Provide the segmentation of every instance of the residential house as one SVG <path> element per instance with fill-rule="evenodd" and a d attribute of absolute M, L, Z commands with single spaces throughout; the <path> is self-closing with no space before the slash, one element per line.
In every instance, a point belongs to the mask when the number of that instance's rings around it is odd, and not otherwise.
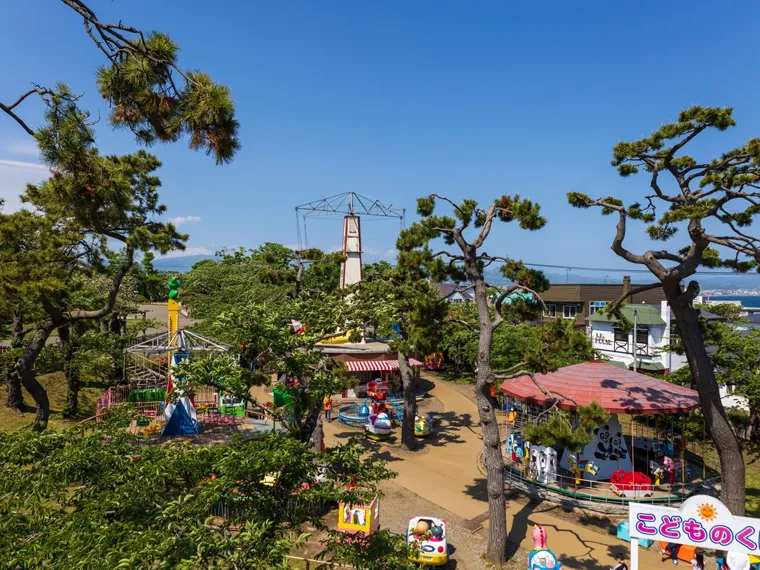
<path fill-rule="evenodd" d="M 623 328 L 618 317 L 602 312 L 596 312 L 587 317 L 588 333 L 594 347 L 610 360 L 612 364 L 632 369 L 635 358 L 636 368 L 643 371 L 654 371 L 668 373 L 673 369 L 672 352 L 662 350 L 671 344 L 670 309 L 666 301 L 662 301 L 659 307 L 646 304 L 628 304 L 621 307 L 621 313 L 625 319 L 635 325 L 629 329 Z"/>
<path fill-rule="evenodd" d="M 583 328 L 587 326 L 586 319 L 597 311 L 605 307 L 607 303 L 618 300 L 625 291 L 631 290 L 631 280 L 630 276 L 624 276 L 622 284 L 554 284 L 540 296 L 546 305 L 546 310 L 544 314 L 544 321 L 549 321 L 559 317 L 573 320 L 576 328 Z M 664 292 L 660 288 L 632 295 L 626 302 L 632 304 L 639 304 L 644 303 L 658 306 L 665 298 Z"/>
<path fill-rule="evenodd" d="M 635 358 L 637 370 L 668 374 L 687 365 L 686 357 L 664 349 L 676 340 L 678 333 L 672 313 L 666 301 L 662 301 L 659 307 L 645 304 L 629 304 L 622 307 L 621 312 L 625 319 L 636 325 L 627 330 L 620 326 L 619 319 L 614 316 L 598 312 L 587 317 L 589 338 L 592 342 L 592 346 L 617 366 L 633 368 Z M 734 392 L 737 387 L 732 385 L 721 385 L 719 394 L 725 407 L 747 409 L 746 398 Z M 724 318 L 703 310 L 700 315 L 709 321 L 724 320 Z"/>
<path fill-rule="evenodd" d="M 466 289 L 466 285 L 462 285 L 451 283 L 433 283 L 433 286 L 437 289 L 439 294 L 448 301 L 452 303 L 460 303 L 473 301 L 473 295 L 470 289 Z"/>

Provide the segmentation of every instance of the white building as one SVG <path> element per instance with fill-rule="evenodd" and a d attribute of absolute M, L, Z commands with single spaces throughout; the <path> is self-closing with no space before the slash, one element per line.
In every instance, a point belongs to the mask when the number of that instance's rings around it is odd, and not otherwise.
<path fill-rule="evenodd" d="M 659 309 L 652 305 L 626 305 L 621 308 L 622 315 L 635 325 L 629 330 L 624 330 L 619 323 L 619 319 L 606 313 L 596 312 L 587 317 L 588 331 L 593 347 L 609 358 L 612 364 L 631 369 L 636 358 L 636 370 L 670 372 L 673 368 L 673 359 L 676 355 L 662 349 L 670 344 L 670 308 L 664 300 Z"/>
<path fill-rule="evenodd" d="M 635 349 L 636 369 L 643 371 L 661 372 L 666 375 L 687 365 L 686 357 L 666 350 L 677 333 L 671 310 L 666 301 L 662 301 L 659 307 L 644 304 L 638 305 L 629 304 L 622 307 L 620 312 L 636 326 L 625 332 L 619 325 L 619 320 L 613 316 L 597 312 L 587 317 L 587 331 L 594 347 L 610 360 L 612 364 L 627 368 L 633 368 Z M 745 397 L 733 394 L 735 386 L 721 385 L 720 390 L 721 400 L 726 408 L 739 408 L 748 410 Z M 708 314 L 703 311 L 703 317 L 721 319 L 716 315 Z"/>

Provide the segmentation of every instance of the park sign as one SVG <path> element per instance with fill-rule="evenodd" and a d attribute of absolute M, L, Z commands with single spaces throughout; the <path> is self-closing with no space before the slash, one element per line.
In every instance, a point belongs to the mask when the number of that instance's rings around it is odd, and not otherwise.
<path fill-rule="evenodd" d="M 684 501 L 679 509 L 648 504 L 629 503 L 629 530 L 631 538 L 643 539 L 696 546 L 702 549 L 710 549 L 758 555 L 760 551 L 760 519 L 734 516 L 722 502 L 708 495 L 695 495 Z"/>

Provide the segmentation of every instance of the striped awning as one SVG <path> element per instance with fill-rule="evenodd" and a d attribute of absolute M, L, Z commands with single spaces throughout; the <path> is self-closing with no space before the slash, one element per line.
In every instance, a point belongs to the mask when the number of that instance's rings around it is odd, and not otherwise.
<path fill-rule="evenodd" d="M 349 371 L 355 372 L 360 371 L 390 371 L 399 369 L 399 365 L 398 360 L 363 361 L 356 360 L 358 361 L 348 361 L 344 362 Z M 409 361 L 411 366 L 416 367 L 422 366 L 424 364 L 416 359 L 410 358 Z"/>

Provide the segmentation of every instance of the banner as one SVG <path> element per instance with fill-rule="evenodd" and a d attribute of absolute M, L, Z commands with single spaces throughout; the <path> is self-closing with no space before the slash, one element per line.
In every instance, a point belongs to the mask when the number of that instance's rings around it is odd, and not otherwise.
<path fill-rule="evenodd" d="M 629 531 L 631 537 L 696 546 L 700 548 L 760 555 L 760 520 L 743 517 L 733 516 L 725 505 L 717 499 L 706 495 L 695 495 L 684 501 L 679 509 L 646 504 L 629 503 Z"/>

